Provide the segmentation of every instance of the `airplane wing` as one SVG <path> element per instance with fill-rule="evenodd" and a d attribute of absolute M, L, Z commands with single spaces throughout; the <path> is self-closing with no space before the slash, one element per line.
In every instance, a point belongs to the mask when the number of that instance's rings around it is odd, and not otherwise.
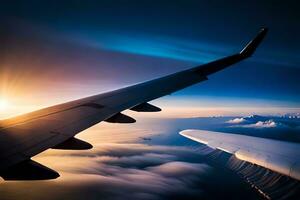
<path fill-rule="evenodd" d="M 195 141 L 206 145 L 214 149 L 218 149 L 234 155 L 238 159 L 252 163 L 266 168 L 293 178 L 300 181 L 300 144 L 263 138 L 241 135 L 208 131 L 198 130 L 185 130 L 180 132 L 181 135 Z"/>
<path fill-rule="evenodd" d="M 0 176 L 6 180 L 25 180 L 48 179 L 57 178 L 60 174 L 30 159 L 31 157 L 40 153 L 50 148 L 61 149 L 88 149 L 92 147 L 91 145 L 74 137 L 78 133 L 102 121 L 114 123 L 132 123 L 136 120 L 121 113 L 121 112 L 127 109 L 139 112 L 151 112 L 160 111 L 160 109 L 148 103 L 149 101 L 169 94 L 202 81 L 207 80 L 207 76 L 214 73 L 251 56 L 259 44 L 267 33 L 267 29 L 263 28 L 258 34 L 241 52 L 220 59 L 209 63 L 163 77 L 135 85 L 109 92 L 57 105 L 22 115 L 8 119 L 0 121 Z"/>

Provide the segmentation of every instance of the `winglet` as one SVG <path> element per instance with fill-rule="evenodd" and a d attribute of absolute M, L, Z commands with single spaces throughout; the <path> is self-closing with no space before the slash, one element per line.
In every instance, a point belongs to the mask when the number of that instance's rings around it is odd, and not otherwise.
<path fill-rule="evenodd" d="M 240 53 L 240 55 L 244 56 L 245 57 L 250 57 L 254 52 L 263 39 L 267 33 L 268 32 L 268 28 L 262 28 L 256 37 L 248 43 Z"/>

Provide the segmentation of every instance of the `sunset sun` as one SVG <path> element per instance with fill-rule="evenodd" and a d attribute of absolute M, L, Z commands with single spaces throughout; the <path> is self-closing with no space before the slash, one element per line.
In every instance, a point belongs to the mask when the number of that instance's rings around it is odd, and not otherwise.
<path fill-rule="evenodd" d="M 0 99 L 0 110 L 6 110 L 7 109 L 9 105 L 8 101 L 4 99 Z"/>

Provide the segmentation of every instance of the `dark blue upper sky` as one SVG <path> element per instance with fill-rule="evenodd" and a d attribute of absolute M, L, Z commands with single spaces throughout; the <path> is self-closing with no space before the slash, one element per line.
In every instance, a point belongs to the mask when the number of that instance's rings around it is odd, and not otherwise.
<path fill-rule="evenodd" d="M 105 63 L 103 66 L 86 64 L 85 69 L 95 73 L 101 71 L 106 72 L 111 70 L 110 77 L 111 81 L 120 85 L 129 84 L 176 71 L 221 57 L 239 51 L 257 32 L 263 26 L 269 27 L 270 31 L 266 39 L 252 58 L 229 69 L 212 76 L 209 81 L 179 92 L 175 95 L 191 98 L 198 96 L 214 99 L 222 98 L 260 100 L 267 102 L 277 102 L 277 105 L 291 107 L 299 107 L 300 97 L 300 63 L 299 48 L 300 44 L 299 3 L 295 1 L 215 1 L 187 0 L 181 1 L 111 0 L 93 1 L 89 0 L 81 1 L 40 1 L 12 1 L 2 2 L 0 10 L 2 28 L 11 30 L 2 34 L 2 42 L 6 39 L 7 32 L 17 35 L 23 31 L 23 35 L 34 33 L 34 37 L 26 37 L 26 42 L 41 43 L 41 39 L 36 42 L 36 38 L 51 38 L 51 44 L 64 53 L 71 48 L 61 45 L 61 41 L 90 48 L 99 53 L 99 61 Z M 73 73 L 83 70 L 74 66 Z M 96 79 L 100 77 L 89 76 L 91 80 Z M 87 55 L 88 51 L 81 54 L 83 58 Z M 123 56 L 105 56 L 116 54 Z M 119 75 L 114 74 L 123 71 Z"/>

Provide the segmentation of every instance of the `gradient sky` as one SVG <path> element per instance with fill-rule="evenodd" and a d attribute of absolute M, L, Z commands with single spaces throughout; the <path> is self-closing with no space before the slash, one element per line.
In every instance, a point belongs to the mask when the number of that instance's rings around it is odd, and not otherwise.
<path fill-rule="evenodd" d="M 10 111 L 2 112 L 1 117 L 31 110 L 37 108 L 121 87 L 161 76 L 216 59 L 239 51 L 257 32 L 262 26 L 270 27 L 270 33 L 253 57 L 233 67 L 209 77 L 210 80 L 156 101 L 158 105 L 166 107 L 201 108 L 205 111 L 210 110 L 210 115 L 265 112 L 269 114 L 300 111 L 300 86 L 299 82 L 300 66 L 299 48 L 300 42 L 298 35 L 300 34 L 298 3 L 291 1 L 252 1 L 248 3 L 237 1 L 141 1 L 130 0 L 79 1 L 65 1 L 2 1 L 0 11 L 0 40 L 1 44 L 0 57 L 1 99 L 7 99 L 11 105 Z"/>
<path fill-rule="evenodd" d="M 101 197 L 109 199 L 258 199 L 252 187 L 246 187 L 244 182 L 223 168 L 217 167 L 206 162 L 200 145 L 181 137 L 178 132 L 184 129 L 193 128 L 238 133 L 244 133 L 273 138 L 299 141 L 299 119 L 296 124 L 281 118 L 267 117 L 260 121 L 246 121 L 251 118 L 226 117 L 181 119 L 187 117 L 222 115 L 237 116 L 255 114 L 274 114 L 290 112 L 300 112 L 300 86 L 299 82 L 300 66 L 299 48 L 300 44 L 299 5 L 296 1 L 246 1 L 158 0 L 76 0 L 72 1 L 62 0 L 36 0 L 16 1 L 1 1 L 0 8 L 0 119 L 39 108 L 130 85 L 185 69 L 240 51 L 247 42 L 255 36 L 261 27 L 266 26 L 271 30 L 253 57 L 230 68 L 209 77 L 209 80 L 153 102 L 164 110 L 160 113 L 144 114 L 128 111 L 124 112 L 138 120 L 135 124 L 115 124 L 101 123 L 80 133 L 78 137 L 93 144 L 94 148 L 88 151 L 61 151 L 49 149 L 33 159 L 59 172 L 62 176 L 56 180 L 27 182 L 17 181 L 5 182 L 0 180 L 0 199 L 97 199 Z M 235 120 L 242 120 L 241 124 L 228 123 Z"/>

